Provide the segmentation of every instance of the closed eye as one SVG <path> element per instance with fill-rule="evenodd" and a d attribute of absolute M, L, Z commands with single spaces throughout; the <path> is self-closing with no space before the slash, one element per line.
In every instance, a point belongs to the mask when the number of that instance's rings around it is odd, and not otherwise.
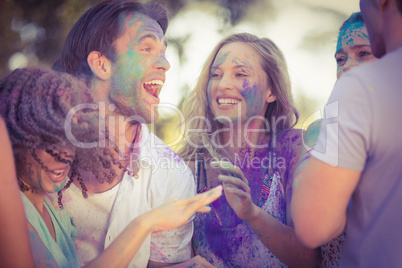
<path fill-rule="evenodd" d="M 236 77 L 246 77 L 247 75 L 248 74 L 242 73 L 236 73 Z"/>

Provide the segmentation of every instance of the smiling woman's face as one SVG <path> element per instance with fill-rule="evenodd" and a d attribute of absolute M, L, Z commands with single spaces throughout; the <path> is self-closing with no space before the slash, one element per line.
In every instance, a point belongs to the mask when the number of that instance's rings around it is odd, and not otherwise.
<path fill-rule="evenodd" d="M 210 77 L 207 90 L 209 104 L 215 117 L 222 123 L 239 121 L 244 123 L 253 116 L 264 116 L 269 102 L 276 100 L 271 93 L 271 88 L 269 84 L 267 75 L 262 68 L 260 61 L 259 56 L 252 47 L 244 43 L 235 42 L 223 46 L 219 51 L 211 67 L 210 73 Z"/>
<path fill-rule="evenodd" d="M 41 164 L 36 161 L 32 155 L 27 151 L 25 155 L 26 159 L 26 165 L 29 176 L 28 180 L 30 180 L 35 187 L 49 193 L 58 192 L 64 187 L 66 180 L 68 174 L 70 169 L 70 164 L 58 161 L 51 155 L 44 150 L 35 150 L 35 153 L 45 167 L 42 167 Z M 72 156 L 74 152 L 70 149 L 65 149 L 64 151 L 67 155 Z M 63 154 L 62 158 L 67 160 L 72 161 L 72 157 L 65 157 Z"/>
<path fill-rule="evenodd" d="M 376 60 L 376 59 L 372 53 L 366 27 L 365 28 L 364 23 L 360 22 L 355 22 L 348 25 L 341 31 L 339 35 L 335 57 L 337 64 L 337 78 L 339 79 L 343 72 L 348 70 L 353 67 L 365 62 L 370 62 Z"/>

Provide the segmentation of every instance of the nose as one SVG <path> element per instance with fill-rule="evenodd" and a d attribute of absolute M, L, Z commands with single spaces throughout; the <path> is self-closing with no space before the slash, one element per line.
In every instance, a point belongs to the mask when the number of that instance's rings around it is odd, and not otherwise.
<path fill-rule="evenodd" d="M 224 90 L 227 89 L 231 89 L 233 88 L 233 84 L 231 78 L 227 75 L 223 75 L 220 80 L 218 85 L 218 89 Z"/>
<path fill-rule="evenodd" d="M 340 74 L 339 72 L 338 78 L 340 77 L 342 73 L 347 71 L 352 68 L 360 64 L 359 63 L 355 58 L 349 58 L 342 68 Z"/>
<path fill-rule="evenodd" d="M 161 54 L 156 61 L 154 65 L 155 68 L 158 69 L 163 69 L 165 72 L 169 70 L 170 69 L 170 65 L 165 56 L 166 55 Z"/>

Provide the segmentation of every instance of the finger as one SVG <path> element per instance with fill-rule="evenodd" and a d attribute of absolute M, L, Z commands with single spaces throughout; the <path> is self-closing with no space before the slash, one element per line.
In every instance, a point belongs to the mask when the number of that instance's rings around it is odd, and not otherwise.
<path fill-rule="evenodd" d="M 221 161 L 214 161 L 216 162 L 211 162 L 211 165 L 217 168 L 222 172 L 230 173 L 232 175 L 238 177 L 248 185 L 249 184 L 248 180 L 244 175 L 240 168 L 236 166 L 229 162 Z"/>
<path fill-rule="evenodd" d="M 213 161 L 212 163 L 211 161 L 211 166 L 215 168 L 217 168 L 221 171 L 230 172 L 235 172 L 235 167 L 231 162 L 223 161 Z"/>
<path fill-rule="evenodd" d="M 204 201 L 206 205 L 214 201 L 222 195 L 222 186 L 220 185 L 218 186 L 213 188 L 201 194 L 198 194 L 193 197 L 186 199 L 184 199 L 186 205 L 190 205 L 196 202 L 200 202 Z"/>
<path fill-rule="evenodd" d="M 204 195 L 204 193 L 200 194 L 197 194 L 194 196 L 190 198 L 184 199 L 183 198 L 183 202 L 186 204 L 184 205 L 190 205 L 200 201 L 207 198 L 207 195 Z"/>
<path fill-rule="evenodd" d="M 246 184 L 241 180 L 239 178 L 225 175 L 220 175 L 219 174 L 218 179 L 224 183 L 229 184 L 227 183 L 231 184 L 236 187 L 241 189 L 246 192 L 250 192 L 250 189 L 248 185 Z"/>
<path fill-rule="evenodd" d="M 223 189 L 222 185 L 220 185 L 208 191 L 201 194 L 206 196 L 206 199 L 204 199 L 204 205 L 207 205 L 214 201 L 222 195 L 222 191 Z"/>
<path fill-rule="evenodd" d="M 205 202 L 207 203 L 209 199 L 209 198 L 213 198 L 217 194 L 219 198 L 220 192 L 223 190 L 215 189 L 216 187 L 214 188 L 201 194 L 197 194 L 191 198 L 183 199 L 183 201 L 185 204 L 186 205 L 191 205 L 195 203 Z"/>
<path fill-rule="evenodd" d="M 196 211 L 202 207 L 203 207 L 209 204 L 214 201 L 222 195 L 222 186 L 220 185 L 204 193 L 198 195 L 192 198 L 189 198 L 193 201 L 187 204 L 187 210 L 186 208 L 187 213 L 193 214 Z"/>
<path fill-rule="evenodd" d="M 212 268 L 216 268 L 217 267 L 211 264 L 204 258 L 198 255 L 193 258 L 193 263 L 197 265 L 197 266 L 194 267 Z"/>
<path fill-rule="evenodd" d="M 247 199 L 248 195 L 247 193 L 239 189 L 229 187 L 225 187 L 224 189 L 225 193 L 235 194 L 236 195 L 242 199 Z"/>
<path fill-rule="evenodd" d="M 204 258 L 202 258 L 199 263 L 200 265 L 200 267 L 207 268 L 216 268 L 216 266 L 215 266 L 210 263 Z"/>
<path fill-rule="evenodd" d="M 200 207 L 196 212 L 207 213 L 211 211 L 211 207 L 207 206 L 202 206 L 204 207 Z"/>

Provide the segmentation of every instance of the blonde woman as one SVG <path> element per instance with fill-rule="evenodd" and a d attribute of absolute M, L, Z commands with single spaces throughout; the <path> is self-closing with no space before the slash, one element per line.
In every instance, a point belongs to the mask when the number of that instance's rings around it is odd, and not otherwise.
<path fill-rule="evenodd" d="M 189 159 L 195 175 L 198 192 L 203 192 L 222 183 L 225 194 L 212 204 L 212 212 L 207 216 L 196 214 L 193 246 L 196 254 L 206 258 L 211 263 L 219 267 L 271 267 L 294 266 L 315 266 L 318 260 L 317 252 L 303 247 L 295 237 L 289 207 L 292 194 L 293 177 L 301 146 L 301 130 L 293 128 L 297 120 L 297 113 L 292 103 L 291 88 L 286 63 L 282 53 L 272 41 L 266 38 L 259 38 L 251 34 L 243 33 L 227 37 L 218 44 L 207 59 L 195 88 L 185 102 L 183 108 L 186 118 L 186 135 L 184 147 L 180 151 L 181 157 Z"/>

